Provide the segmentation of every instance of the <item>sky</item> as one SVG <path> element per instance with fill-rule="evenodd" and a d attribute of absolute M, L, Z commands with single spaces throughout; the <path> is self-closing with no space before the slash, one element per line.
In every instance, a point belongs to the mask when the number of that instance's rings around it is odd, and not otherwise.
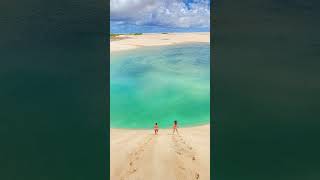
<path fill-rule="evenodd" d="M 110 0 L 110 29 L 111 33 L 134 33 L 139 32 L 143 33 L 152 32 L 206 32 L 210 31 L 210 0 Z"/>

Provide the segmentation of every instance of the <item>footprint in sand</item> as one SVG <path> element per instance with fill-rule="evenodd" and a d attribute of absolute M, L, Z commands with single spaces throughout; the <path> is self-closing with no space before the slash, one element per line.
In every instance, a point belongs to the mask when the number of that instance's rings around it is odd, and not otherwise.
<path fill-rule="evenodd" d="M 152 135 L 150 138 L 146 137 L 146 139 L 142 145 L 141 145 L 131 153 L 129 155 L 129 165 L 124 171 L 124 173 L 120 179 L 123 180 L 128 179 L 130 175 L 131 175 L 138 171 L 138 169 L 135 165 L 140 158 L 142 157 L 144 150 L 145 149 L 147 145 L 149 145 L 153 137 Z"/>
<path fill-rule="evenodd" d="M 200 178 L 199 172 L 198 174 L 197 172 L 195 178 L 198 179 Z"/>
<path fill-rule="evenodd" d="M 177 168 L 178 166 L 177 172 L 178 172 L 177 176 L 182 177 L 184 177 L 184 179 L 190 179 L 190 177 L 193 179 L 197 180 L 200 179 L 200 175 L 198 171 L 197 172 L 197 168 L 196 164 L 194 164 L 196 161 L 196 153 L 193 151 L 192 150 L 193 148 L 189 145 L 186 142 L 180 134 L 178 137 L 172 136 L 172 139 L 174 143 L 174 147 L 175 151 L 179 156 L 177 158 Z M 184 165 L 188 163 L 184 161 L 188 161 L 189 158 L 193 159 L 191 165 L 189 162 L 189 166 L 191 167 L 185 167 Z"/>
<path fill-rule="evenodd" d="M 185 140 L 184 141 L 182 137 L 178 138 L 180 139 L 178 140 L 174 137 L 172 137 L 173 141 L 174 141 L 174 145 L 175 149 L 182 153 L 183 153 L 191 157 L 193 157 L 195 153 L 192 150 L 193 148 L 187 144 Z"/>

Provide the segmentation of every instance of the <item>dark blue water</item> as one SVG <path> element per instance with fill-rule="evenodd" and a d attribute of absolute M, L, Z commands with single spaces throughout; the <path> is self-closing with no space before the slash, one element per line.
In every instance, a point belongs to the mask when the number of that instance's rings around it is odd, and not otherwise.
<path fill-rule="evenodd" d="M 217 22 L 214 35 L 216 68 L 215 66 L 216 88 L 214 94 L 214 112 L 217 125 L 216 134 L 216 159 L 215 163 L 217 179 L 230 180 L 315 180 L 320 179 L 320 150 L 319 137 L 320 117 L 319 113 L 320 101 L 320 76 L 319 72 L 320 62 L 320 27 L 318 21 L 320 17 L 319 1 L 311 0 L 271 0 L 265 1 L 259 0 L 229 1 L 216 2 Z"/>
<path fill-rule="evenodd" d="M 0 151 L 0 180 L 71 180 L 108 179 L 108 131 L 108 75 L 107 70 L 108 64 L 107 47 L 106 8 L 108 3 L 104 1 L 47 1 L 31 0 L 27 1 L 4 0 L 0 1 L 0 140 L 1 144 Z"/>

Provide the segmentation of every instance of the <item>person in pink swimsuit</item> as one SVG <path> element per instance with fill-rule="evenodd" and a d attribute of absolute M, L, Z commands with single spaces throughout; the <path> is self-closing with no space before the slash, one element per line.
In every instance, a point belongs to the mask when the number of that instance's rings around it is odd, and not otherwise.
<path fill-rule="evenodd" d="M 177 120 L 174 121 L 173 130 L 173 135 L 176 130 L 177 134 L 179 134 L 177 128 L 178 128 L 177 121 Z"/>
<path fill-rule="evenodd" d="M 159 128 L 157 123 L 155 123 L 154 128 L 155 135 L 159 134 L 158 133 L 158 130 Z"/>

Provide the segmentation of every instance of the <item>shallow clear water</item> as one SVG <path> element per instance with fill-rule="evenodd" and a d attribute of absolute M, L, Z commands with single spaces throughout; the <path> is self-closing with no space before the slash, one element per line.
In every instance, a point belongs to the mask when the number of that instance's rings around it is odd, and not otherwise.
<path fill-rule="evenodd" d="M 174 120 L 178 120 L 179 126 L 190 126 L 208 123 L 210 119 L 210 43 L 198 43 L 194 44 L 189 44 L 166 46 L 141 48 L 123 52 L 111 53 L 110 73 L 111 77 L 110 84 L 110 113 L 111 127 L 128 128 L 148 128 L 153 127 L 154 123 L 158 122 L 160 127 L 167 127 L 171 126 Z"/>

